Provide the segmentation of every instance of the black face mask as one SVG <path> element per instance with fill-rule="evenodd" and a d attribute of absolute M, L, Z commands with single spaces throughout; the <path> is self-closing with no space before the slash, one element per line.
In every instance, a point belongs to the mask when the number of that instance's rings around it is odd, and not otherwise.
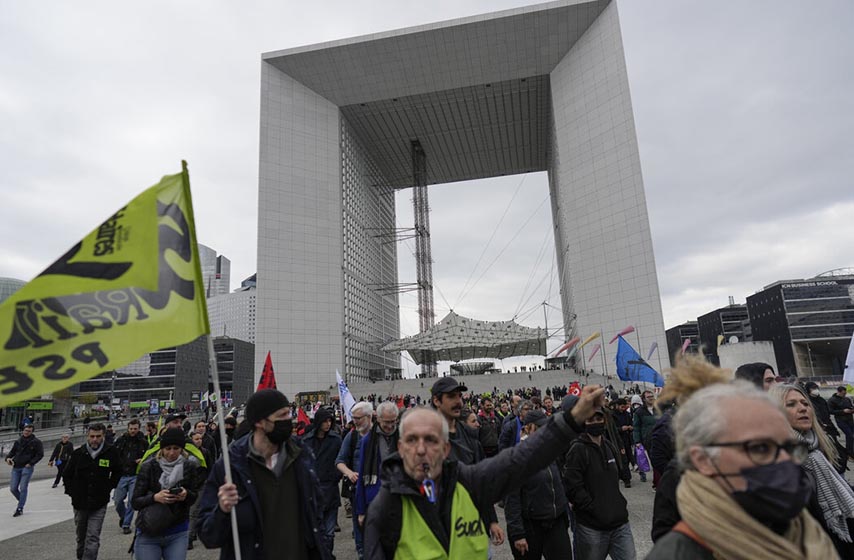
<path fill-rule="evenodd" d="M 235 430 L 235 428 L 226 428 L 225 430 L 226 434 L 231 435 Z"/>
<path fill-rule="evenodd" d="M 747 490 L 732 492 L 733 499 L 749 514 L 760 522 L 774 525 L 786 524 L 801 512 L 809 500 L 812 492 L 807 476 L 799 466 L 790 461 L 776 463 L 743 469 L 740 473 L 747 483 Z"/>
<path fill-rule="evenodd" d="M 274 445 L 279 445 L 288 440 L 292 433 L 292 419 L 283 420 L 275 421 L 273 430 L 265 433 L 267 437 Z"/>
<path fill-rule="evenodd" d="M 585 431 L 588 435 L 593 436 L 602 436 L 605 430 L 605 423 L 597 423 L 595 424 L 589 424 L 585 425 Z"/>

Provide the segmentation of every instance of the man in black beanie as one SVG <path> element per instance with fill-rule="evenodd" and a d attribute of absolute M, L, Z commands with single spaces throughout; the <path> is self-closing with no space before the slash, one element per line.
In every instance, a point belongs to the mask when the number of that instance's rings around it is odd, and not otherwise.
<path fill-rule="evenodd" d="M 203 489 L 196 533 L 207 548 L 222 548 L 220 559 L 236 558 L 229 514 L 235 507 L 240 528 L 239 533 L 241 556 L 245 559 L 332 559 L 331 553 L 324 545 L 321 516 L 317 506 L 320 502 L 318 491 L 319 482 L 314 472 L 314 458 L 310 449 L 302 447 L 290 438 L 292 431 L 292 412 L 288 399 L 276 389 L 264 389 L 253 394 L 246 403 L 245 416 L 248 432 L 235 440 L 228 448 L 233 484 L 226 483 L 223 459 L 217 461 Z"/>

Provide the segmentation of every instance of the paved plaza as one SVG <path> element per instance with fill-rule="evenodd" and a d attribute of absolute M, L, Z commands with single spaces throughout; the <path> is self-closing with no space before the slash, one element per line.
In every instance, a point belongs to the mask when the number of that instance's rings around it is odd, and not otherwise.
<path fill-rule="evenodd" d="M 0 515 L 7 516 L 6 520 L 0 524 L 0 546 L 4 558 L 35 560 L 66 560 L 73 558 L 75 542 L 74 529 L 70 499 L 63 494 L 61 486 L 55 489 L 51 488 L 53 476 L 30 482 L 28 503 L 23 516 L 16 518 L 11 517 L 16 504 L 8 489 L 8 481 L 0 489 Z M 639 483 L 635 474 L 633 487 L 623 491 L 629 503 L 630 518 L 639 558 L 643 558 L 651 548 L 650 532 L 654 494 L 649 483 Z M 108 510 L 101 537 L 100 559 L 129 559 L 128 548 L 131 542 L 131 535 L 123 535 L 111 506 Z M 340 560 L 357 560 L 352 538 L 347 528 L 351 526 L 351 520 L 346 517 L 341 507 L 339 522 L 343 532 L 336 534 L 335 556 Z M 218 550 L 207 550 L 197 544 L 196 548 L 188 553 L 187 560 L 213 560 L 219 557 Z M 506 543 L 493 552 L 493 560 L 512 560 L 509 547 Z M 37 469 L 36 477 L 48 476 L 54 469 Z M 497 508 L 500 522 L 504 528 L 503 510 Z"/>

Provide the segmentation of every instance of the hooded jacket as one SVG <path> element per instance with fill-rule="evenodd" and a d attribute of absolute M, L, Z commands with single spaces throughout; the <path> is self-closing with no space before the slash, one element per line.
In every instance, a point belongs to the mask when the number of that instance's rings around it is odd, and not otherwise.
<path fill-rule="evenodd" d="M 231 463 L 232 478 L 240 496 L 237 508 L 238 529 L 240 540 L 241 557 L 245 560 L 262 560 L 264 556 L 264 540 L 260 498 L 250 470 L 249 459 L 249 442 L 251 432 L 233 441 L 228 450 Z M 320 514 L 320 497 L 318 493 L 318 480 L 314 470 L 314 460 L 310 450 L 303 449 L 293 440 L 287 440 L 289 463 L 284 468 L 294 468 L 299 490 L 298 503 L 301 517 L 300 526 L 306 528 L 302 534 L 312 559 L 327 560 L 331 558 L 324 543 L 321 529 L 323 520 Z M 220 560 L 228 560 L 235 558 L 230 516 L 221 510 L 218 503 L 218 490 L 225 481 L 224 461 L 220 458 L 215 464 L 202 490 L 196 529 L 200 539 L 207 548 L 221 548 Z"/>
<path fill-rule="evenodd" d="M 311 449 L 315 459 L 314 470 L 319 480 L 321 492 L 321 504 L 323 510 L 340 507 L 340 495 L 338 486 L 342 475 L 335 465 L 337 457 L 342 445 L 342 437 L 331 429 L 323 438 L 316 437 L 319 427 L 319 423 L 317 428 L 302 438 L 302 445 Z"/>
<path fill-rule="evenodd" d="M 450 533 L 454 526 L 451 516 L 451 504 L 457 481 L 464 487 L 482 516 L 497 501 L 509 493 L 518 489 L 523 481 L 549 466 L 569 445 L 580 429 L 570 417 L 569 422 L 563 414 L 553 415 L 546 425 L 522 443 L 505 450 L 493 457 L 472 465 L 465 465 L 452 460 L 444 461 L 438 484 L 438 508 L 429 504 L 420 492 L 420 486 L 404 472 L 402 459 L 396 453 L 383 462 L 383 477 L 382 488 L 369 509 L 365 525 L 364 558 L 371 560 L 390 560 L 394 557 L 403 526 L 401 496 L 408 496 L 412 500 L 428 527 L 447 552 L 450 545 Z"/>
<path fill-rule="evenodd" d="M 622 469 L 618 453 L 613 444 L 603 437 L 601 446 L 593 442 L 588 434 L 583 434 L 573 442 L 566 456 L 564 475 L 568 497 L 579 524 L 597 530 L 613 530 L 628 522 L 627 502 L 619 489 L 619 479 L 630 479 L 630 474 L 627 469 Z"/>

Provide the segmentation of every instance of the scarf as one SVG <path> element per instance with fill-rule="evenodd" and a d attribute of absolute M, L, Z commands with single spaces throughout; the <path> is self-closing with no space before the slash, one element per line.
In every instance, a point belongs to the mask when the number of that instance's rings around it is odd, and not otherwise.
<path fill-rule="evenodd" d="M 159 481 L 161 489 L 170 489 L 176 486 L 183 479 L 184 471 L 184 463 L 187 459 L 180 453 L 176 460 L 169 462 L 165 458 L 161 457 L 158 461 L 162 471 Z"/>
<path fill-rule="evenodd" d="M 679 512 L 686 523 L 704 542 L 718 560 L 755 560 L 764 559 L 787 560 L 826 560 L 838 558 L 838 554 L 831 540 L 819 524 L 805 509 L 791 521 L 785 534 L 779 535 L 744 511 L 716 481 L 695 471 L 685 471 L 677 489 L 677 503 Z"/>
<path fill-rule="evenodd" d="M 87 442 L 86 444 L 86 448 L 92 460 L 95 460 L 100 453 L 102 452 L 105 447 L 104 441 L 97 449 L 93 449 Z"/>
<path fill-rule="evenodd" d="M 813 429 L 803 433 L 797 432 L 798 438 L 809 445 L 810 452 L 802 467 L 811 474 L 815 480 L 816 496 L 827 527 L 831 531 L 842 541 L 850 543 L 852 539 L 847 526 L 847 519 L 854 518 L 854 492 L 848 484 L 832 466 L 819 448 L 818 438 Z"/>
<path fill-rule="evenodd" d="M 396 450 L 398 435 L 397 429 L 389 437 L 381 431 L 377 422 L 370 433 L 370 439 L 367 443 L 365 451 L 365 456 L 360 459 L 363 466 L 362 472 L 365 479 L 365 485 L 371 486 L 377 484 L 379 479 L 380 467 L 379 438 L 384 437 L 391 438 L 389 443 L 392 453 Z"/>

